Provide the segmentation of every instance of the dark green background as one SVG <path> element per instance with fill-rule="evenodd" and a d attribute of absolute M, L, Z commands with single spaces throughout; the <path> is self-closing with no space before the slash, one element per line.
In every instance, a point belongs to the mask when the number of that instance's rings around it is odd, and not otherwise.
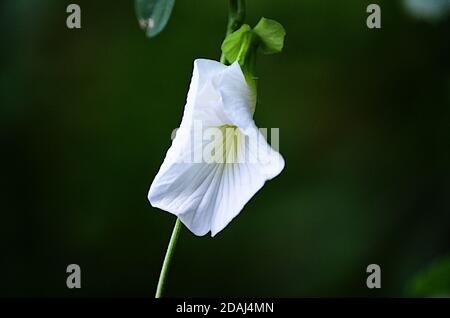
<path fill-rule="evenodd" d="M 215 238 L 195 236 L 183 228 L 168 281 L 167 296 L 274 296 L 281 297 L 344 296 L 405 296 L 411 279 L 431 263 L 448 254 L 450 246 L 450 58 L 450 19 L 430 23 L 408 16 L 400 1 L 249 0 L 246 21 L 253 26 L 262 16 L 279 20 L 288 31 L 284 51 L 279 55 L 258 57 L 259 101 L 255 117 L 259 127 L 280 127 L 280 150 L 286 161 L 285 171 L 261 190 L 230 225 Z M 82 30 L 66 29 L 66 6 L 73 1 L 9 1 L 2 1 L 0 17 L 2 38 L 0 82 L 1 98 L 2 178 L 0 236 L 0 296 L 153 296 L 162 260 L 175 217 L 150 206 L 146 194 L 170 144 L 170 132 L 179 125 L 195 57 L 218 59 L 226 24 L 227 4 L 225 0 L 178 0 L 166 30 L 150 41 L 138 27 L 132 1 L 76 1 L 82 10 Z M 369 30 L 366 26 L 366 6 L 373 1 L 382 6 L 382 30 Z M 366 289 L 366 265 L 377 262 L 382 267 L 382 289 Z M 66 289 L 66 265 L 78 263 L 82 270 L 82 289 Z"/>

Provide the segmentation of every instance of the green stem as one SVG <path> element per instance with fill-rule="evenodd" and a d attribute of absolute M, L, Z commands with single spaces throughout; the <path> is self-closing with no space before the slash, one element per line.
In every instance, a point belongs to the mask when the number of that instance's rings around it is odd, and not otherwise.
<path fill-rule="evenodd" d="M 160 274 L 157 287 L 155 298 L 161 298 L 166 282 L 167 277 L 167 273 L 170 265 L 173 254 L 179 235 L 181 227 L 181 221 L 177 218 L 169 243 Z M 229 0 L 229 9 L 228 22 L 227 26 L 226 35 L 228 35 L 240 28 L 244 21 L 245 17 L 245 0 Z M 221 63 L 226 64 L 227 62 L 225 57 L 222 53 L 220 60 Z"/>
<path fill-rule="evenodd" d="M 160 274 L 156 292 L 155 298 L 161 298 L 165 285 L 168 271 L 171 261 L 176 244 L 178 239 L 181 227 L 181 221 L 177 218 L 169 243 L 164 260 Z"/>
<path fill-rule="evenodd" d="M 241 27 L 245 19 L 246 9 L 246 5 L 245 0 L 229 0 L 229 11 L 227 28 L 226 32 L 226 36 L 232 33 Z M 221 63 L 226 64 L 227 62 L 225 57 L 223 53 L 222 54 L 220 60 Z"/>

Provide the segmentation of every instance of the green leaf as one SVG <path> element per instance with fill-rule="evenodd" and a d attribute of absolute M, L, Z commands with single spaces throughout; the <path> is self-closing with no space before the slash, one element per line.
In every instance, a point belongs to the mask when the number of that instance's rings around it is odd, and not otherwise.
<path fill-rule="evenodd" d="M 284 27 L 279 23 L 275 20 L 267 19 L 263 17 L 254 28 L 253 31 L 259 38 L 261 42 L 260 45 L 262 52 L 266 54 L 271 54 L 281 52 L 284 44 L 284 38 L 286 34 Z"/>
<path fill-rule="evenodd" d="M 137 18 L 142 29 L 145 30 L 147 36 L 151 38 L 157 35 L 163 30 L 167 23 L 171 15 L 174 6 L 175 0 L 135 0 L 135 9 Z"/>
<path fill-rule="evenodd" d="M 222 44 L 221 48 L 223 53 L 228 61 L 232 63 L 237 59 L 243 43 L 251 30 L 250 26 L 244 23 L 239 29 L 232 33 L 227 36 Z"/>

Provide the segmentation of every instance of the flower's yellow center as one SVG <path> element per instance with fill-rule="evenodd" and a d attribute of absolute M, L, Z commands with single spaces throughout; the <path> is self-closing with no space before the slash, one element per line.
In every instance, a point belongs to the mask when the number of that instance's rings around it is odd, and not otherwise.
<path fill-rule="evenodd" d="M 211 156 L 209 160 L 207 159 L 206 161 L 218 163 L 237 163 L 242 162 L 246 159 L 243 158 L 242 149 L 244 145 L 245 140 L 245 136 L 240 130 L 237 126 L 231 125 L 223 125 L 215 129 L 219 129 L 214 134 L 210 149 L 206 151 L 210 153 L 206 154 Z"/>

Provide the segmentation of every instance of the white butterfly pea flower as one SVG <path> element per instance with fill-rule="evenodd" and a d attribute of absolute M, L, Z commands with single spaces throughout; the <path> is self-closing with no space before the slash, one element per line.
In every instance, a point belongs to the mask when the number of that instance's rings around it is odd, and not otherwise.
<path fill-rule="evenodd" d="M 228 66 L 212 60 L 198 59 L 194 61 L 194 69 L 183 117 L 181 124 L 161 166 L 149 190 L 148 197 L 151 205 L 176 215 L 187 228 L 195 234 L 201 236 L 211 231 L 212 237 L 221 231 L 232 219 L 238 215 L 245 205 L 264 184 L 266 180 L 272 179 L 280 173 L 284 167 L 284 161 L 281 155 L 269 146 L 254 122 L 253 117 L 256 101 L 256 92 L 248 85 L 238 62 Z M 199 135 L 207 135 L 215 138 L 199 138 Z"/>

